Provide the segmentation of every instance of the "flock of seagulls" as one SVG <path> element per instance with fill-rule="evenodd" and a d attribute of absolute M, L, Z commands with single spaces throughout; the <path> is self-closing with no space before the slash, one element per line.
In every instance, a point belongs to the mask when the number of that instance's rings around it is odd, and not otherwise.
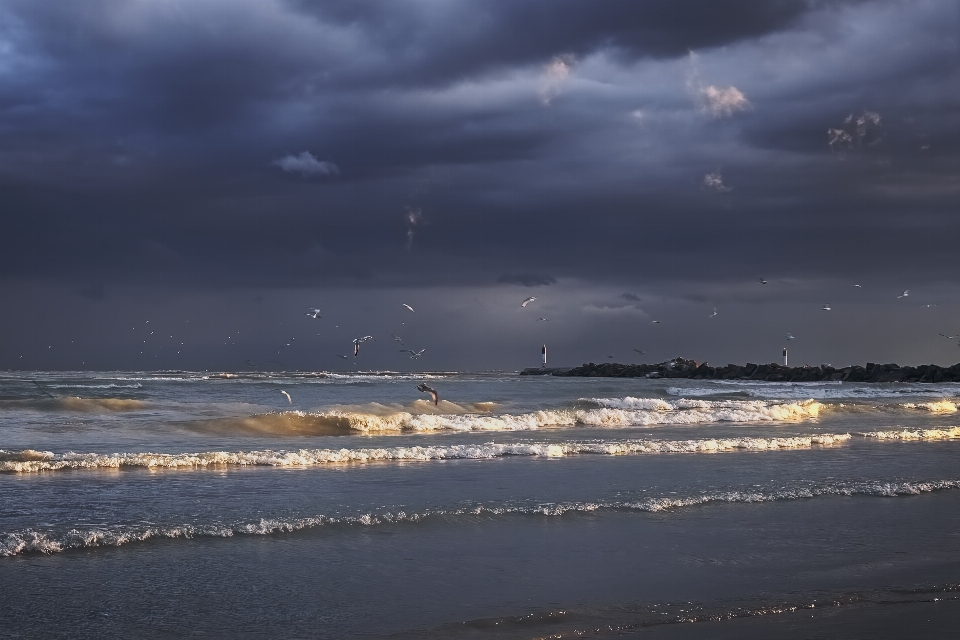
<path fill-rule="evenodd" d="M 360 345 L 368 341 L 376 340 L 371 334 L 352 339 L 354 358 L 359 355 Z M 439 401 L 438 391 L 424 383 L 416 387 L 418 391 L 429 394 L 433 402 L 436 406 Z M 418 350 L 403 348 L 398 352 L 409 354 L 409 358 L 413 360 L 419 360 L 426 351 L 425 347 Z M 305 315 L 313 319 L 322 319 L 322 312 L 320 308 L 313 307 L 306 310 Z M 520 303 L 520 308 L 525 308 L 537 300 L 537 296 L 529 296 Z M 909 298 L 911 290 L 905 289 L 901 294 L 896 296 L 897 299 Z M 286 399 L 289 404 L 293 403 L 292 397 L 286 390 L 279 391 Z M 403 338 L 391 332 L 392 340 L 404 345 Z M 712 312 L 706 318 L 714 318 L 718 316 L 718 307 L 714 306 Z M 950 340 L 956 340 L 958 336 L 939 333 L 941 337 Z M 410 312 L 415 313 L 414 307 L 404 302 L 401 306 Z M 792 333 L 788 332 L 784 336 L 788 342 L 797 339 Z M 640 355 L 647 355 L 646 351 L 634 347 L 633 351 Z M 822 306 L 823 311 L 832 311 L 833 307 L 829 303 Z M 758 278 L 759 285 L 767 285 L 769 281 L 763 278 Z M 255 368 L 256 364 L 247 359 L 246 365 Z M 661 320 L 650 320 L 651 325 L 661 324 Z M 289 347 L 295 339 L 291 337 L 289 342 L 285 343 L 284 347 Z M 538 317 L 536 321 L 545 322 L 549 320 L 544 317 Z M 338 358 L 349 359 L 349 356 L 338 354 Z M 927 308 L 936 306 L 935 304 L 920 305 Z M 853 284 L 854 288 L 863 288 L 861 284 Z M 607 355 L 608 359 L 613 359 L 614 355 Z M 268 361 L 280 364 L 284 364 L 277 361 Z"/>

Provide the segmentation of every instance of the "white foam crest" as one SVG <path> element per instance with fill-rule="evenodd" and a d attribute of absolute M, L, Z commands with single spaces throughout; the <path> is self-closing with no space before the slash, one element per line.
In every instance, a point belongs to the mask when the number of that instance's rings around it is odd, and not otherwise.
<path fill-rule="evenodd" d="M 642 410 L 669 411 L 676 409 L 674 405 L 660 398 L 640 398 L 629 396 L 621 398 L 581 398 L 579 402 L 595 404 L 604 407 L 623 409 Z"/>
<path fill-rule="evenodd" d="M 777 400 L 803 399 L 810 398 L 819 400 L 842 399 L 860 400 L 911 398 L 940 398 L 960 396 L 960 385 L 953 383 L 843 383 L 839 381 L 804 382 L 778 382 L 718 380 L 694 387 L 673 386 L 666 389 L 667 395 L 685 397 L 707 397 L 734 393 L 762 399 Z"/>
<path fill-rule="evenodd" d="M 800 486 L 769 491 L 760 489 L 716 491 L 684 496 L 661 496 L 625 501 L 607 500 L 509 504 L 498 505 L 482 504 L 450 509 L 427 509 L 420 512 L 386 511 L 352 515 L 320 515 L 287 519 L 271 518 L 229 524 L 215 523 L 204 525 L 187 524 L 168 526 L 107 526 L 83 530 L 73 529 L 61 534 L 51 531 L 29 529 L 0 534 L 0 558 L 31 553 L 53 554 L 72 549 L 100 547 L 115 547 L 156 538 L 187 539 L 202 537 L 228 538 L 237 535 L 273 535 L 328 525 L 371 526 L 392 523 L 414 523 L 432 517 L 533 515 L 538 516 L 556 516 L 603 511 L 633 511 L 654 513 L 717 503 L 754 503 L 815 498 L 823 496 L 850 496 L 899 497 L 960 488 L 960 479 L 891 482 L 879 481 Z"/>
<path fill-rule="evenodd" d="M 918 440 L 947 440 L 960 438 L 960 427 L 959 426 L 948 427 L 929 429 L 911 429 L 887 430 L 868 432 L 857 434 L 863 437 L 884 440 L 917 441 Z"/>
<path fill-rule="evenodd" d="M 47 451 L 0 451 L 0 471 L 26 473 L 78 469 L 166 468 L 203 468 L 217 466 L 255 466 L 300 467 L 337 463 L 361 463 L 383 461 L 466 459 L 482 459 L 509 456 L 529 456 L 558 457 L 567 455 L 590 454 L 690 453 L 747 450 L 756 451 L 803 448 L 844 443 L 850 438 L 850 434 L 814 434 L 790 437 L 756 438 L 751 437 L 674 440 L 643 439 L 552 442 L 465 444 L 461 445 L 339 449 L 313 449 L 234 452 L 218 451 L 176 454 L 148 453 L 124 453 L 104 454 L 72 452 L 57 454 Z"/>
<path fill-rule="evenodd" d="M 934 413 L 954 413 L 958 411 L 957 403 L 946 400 L 939 400 L 939 401 L 920 403 L 904 403 L 902 406 L 907 409 L 912 409 L 925 410 Z"/>
<path fill-rule="evenodd" d="M 744 402 L 715 402 L 690 401 L 671 404 L 650 401 L 650 409 L 632 409 L 608 407 L 593 409 L 545 410 L 519 415 L 473 415 L 451 416 L 446 415 L 416 416 L 409 423 L 410 428 L 420 431 L 445 429 L 462 430 L 490 430 L 505 431 L 528 430 L 549 426 L 581 426 L 614 427 L 695 424 L 719 422 L 751 422 L 796 421 L 817 418 L 823 406 L 813 400 L 796 403 L 773 404 L 760 401 Z"/>

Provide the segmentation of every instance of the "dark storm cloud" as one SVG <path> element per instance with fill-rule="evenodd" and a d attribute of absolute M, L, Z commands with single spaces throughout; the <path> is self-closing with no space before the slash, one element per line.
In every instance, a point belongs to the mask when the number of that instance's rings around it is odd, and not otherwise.
<path fill-rule="evenodd" d="M 956 252 L 960 130 L 958 48 L 959 8 L 948 0 L 681 2 L 298 2 L 241 0 L 235 3 L 104 0 L 62 4 L 11 0 L 0 7 L 0 277 L 16 291 L 41 291 L 46 286 L 80 294 L 97 314 L 139 286 L 203 291 L 342 286 L 402 292 L 428 287 L 487 287 L 507 293 L 496 281 L 573 292 L 603 285 L 606 297 L 577 302 L 595 320 L 630 316 L 609 302 L 625 290 L 638 291 L 646 302 L 667 295 L 715 305 L 739 283 L 763 276 L 821 283 L 838 277 L 957 281 Z M 99 301 L 91 281 L 111 293 Z"/>
<path fill-rule="evenodd" d="M 497 283 L 512 284 L 519 284 L 526 287 L 548 286 L 556 283 L 556 278 L 545 274 L 527 273 L 506 273 L 501 275 L 497 279 Z"/>

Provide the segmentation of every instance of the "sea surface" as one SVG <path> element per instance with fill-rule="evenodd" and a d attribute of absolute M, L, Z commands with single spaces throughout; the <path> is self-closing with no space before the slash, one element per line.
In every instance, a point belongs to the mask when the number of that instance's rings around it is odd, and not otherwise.
<path fill-rule="evenodd" d="M 960 385 L 807 383 L 537 377 L 508 372 L 404 374 L 394 373 L 0 372 L 0 638 L 364 638 L 805 637 L 960 637 Z M 438 405 L 415 388 L 422 382 L 439 391 Z"/>

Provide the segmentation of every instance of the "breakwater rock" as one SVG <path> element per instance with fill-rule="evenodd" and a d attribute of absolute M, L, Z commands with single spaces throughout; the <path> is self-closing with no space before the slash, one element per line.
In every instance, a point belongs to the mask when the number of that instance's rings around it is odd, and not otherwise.
<path fill-rule="evenodd" d="M 906 366 L 870 363 L 839 368 L 826 365 L 816 366 L 789 367 L 775 363 L 763 364 L 728 365 L 717 367 L 683 358 L 676 359 L 656 364 L 586 363 L 579 367 L 546 369 L 538 368 L 524 369 L 520 375 L 545 375 L 579 377 L 629 377 L 746 380 L 789 382 L 843 381 L 856 382 L 918 382 L 923 383 L 960 382 L 960 363 L 947 367 L 932 365 Z"/>

